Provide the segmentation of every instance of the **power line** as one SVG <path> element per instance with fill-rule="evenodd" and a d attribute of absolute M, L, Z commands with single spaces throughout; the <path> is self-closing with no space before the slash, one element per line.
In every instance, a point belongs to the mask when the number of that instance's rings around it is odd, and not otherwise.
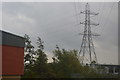
<path fill-rule="evenodd" d="M 98 7 L 98 11 L 96 12 L 100 13 L 101 5 L 99 3 Z M 96 17 L 98 18 L 97 21 L 99 20 L 99 16 Z M 99 22 L 98 21 L 98 23 L 99 23 Z"/>
<path fill-rule="evenodd" d="M 81 11 L 82 7 L 81 2 L 78 0 L 78 7 L 79 11 Z M 80 12 L 79 13 L 79 17 L 81 20 L 80 16 Z"/>
<path fill-rule="evenodd" d="M 103 14 L 105 4 L 103 2 L 103 6 L 102 4 L 103 8 L 102 6 L 100 10 L 101 12 L 101 14 L 99 19 L 98 22 L 100 25 L 101 18 Z M 101 10 L 102 8 L 102 12 Z"/>
<path fill-rule="evenodd" d="M 75 10 L 76 20 L 78 24 L 78 22 L 77 12 L 77 8 L 75 0 L 74 1 Z"/>
<path fill-rule="evenodd" d="M 111 13 L 114 6 L 114 2 L 111 7 L 107 17 L 106 16 L 105 25 L 104 23 L 103 27 L 106 26 L 109 20 L 110 19 L 108 19 Z"/>

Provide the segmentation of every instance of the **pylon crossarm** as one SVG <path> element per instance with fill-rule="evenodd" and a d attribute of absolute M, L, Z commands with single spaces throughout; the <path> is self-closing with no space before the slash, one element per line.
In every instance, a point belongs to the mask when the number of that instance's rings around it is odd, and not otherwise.
<path fill-rule="evenodd" d="M 92 34 L 94 33 L 89 34 L 79 33 L 79 35 L 85 35 L 90 36 L 88 35 L 95 36 L 101 36 L 98 34 Z"/>
<path fill-rule="evenodd" d="M 100 13 L 89 12 L 91 13 L 86 13 L 86 11 L 80 12 L 82 14 L 87 14 L 94 15 L 98 15 Z"/>
<path fill-rule="evenodd" d="M 88 24 L 91 25 L 98 26 L 100 24 L 93 23 Z M 79 23 L 85 25 L 86 24 L 85 20 L 84 22 L 81 22 Z"/>

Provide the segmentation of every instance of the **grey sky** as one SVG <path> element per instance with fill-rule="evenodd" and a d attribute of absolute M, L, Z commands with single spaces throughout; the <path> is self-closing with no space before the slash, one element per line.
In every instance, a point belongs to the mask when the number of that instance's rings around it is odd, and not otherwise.
<path fill-rule="evenodd" d="M 55 49 L 55 45 L 58 44 L 61 48 L 70 49 L 77 49 L 79 50 L 81 44 L 81 40 L 82 36 L 79 36 L 78 33 L 83 32 L 83 26 L 81 25 L 77 25 L 80 21 L 84 21 L 84 15 L 79 15 L 75 16 L 77 12 L 78 13 L 82 10 L 84 10 L 85 3 L 81 3 L 75 2 L 77 3 L 71 2 L 45 2 L 47 3 L 39 2 L 16 2 L 18 3 L 13 2 L 9 2 L 5 3 L 5 1 L 2 5 L 2 29 L 6 31 L 14 33 L 22 36 L 25 34 L 29 34 L 34 45 L 35 44 L 37 36 L 41 37 L 44 42 L 45 46 L 45 50 L 51 60 L 52 55 L 52 51 Z M 100 37 L 94 37 L 93 42 L 94 40 L 96 54 L 97 54 L 98 61 L 99 63 L 118 64 L 118 3 L 110 3 L 106 2 L 102 3 L 98 3 L 92 2 L 94 3 L 89 3 L 91 7 L 91 11 L 98 12 L 99 12 L 99 15 L 91 19 L 94 21 L 100 23 L 100 25 L 96 27 L 92 28 L 93 33 L 97 33 L 101 35 Z M 76 9 L 75 7 L 76 5 Z"/>

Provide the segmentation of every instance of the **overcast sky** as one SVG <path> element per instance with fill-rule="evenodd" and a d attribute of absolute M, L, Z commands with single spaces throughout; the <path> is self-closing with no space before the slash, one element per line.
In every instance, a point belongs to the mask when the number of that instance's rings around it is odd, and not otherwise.
<path fill-rule="evenodd" d="M 84 25 L 77 25 L 81 22 L 84 21 L 84 16 L 83 14 L 75 16 L 80 13 L 79 12 L 84 10 L 85 6 L 86 3 L 76 2 L 45 2 L 3 2 L 2 5 L 2 29 L 9 32 L 22 36 L 24 36 L 24 34 L 28 34 L 31 38 L 32 41 L 34 45 L 36 44 L 36 40 L 38 36 L 41 37 L 44 42 L 45 48 L 44 52 L 45 51 L 49 57 L 49 61 L 51 61 L 52 53 L 52 52 L 55 48 L 56 44 L 60 46 L 60 48 L 64 48 L 69 50 L 72 49 L 78 49 L 79 51 L 81 44 L 82 36 L 78 35 L 78 33 L 83 32 Z M 100 24 L 99 26 L 95 27 L 92 28 L 92 32 L 100 34 L 102 36 L 97 37 L 93 37 L 93 39 L 98 60 L 99 63 L 114 64 L 118 64 L 118 3 L 108 2 L 99 3 L 93 2 L 88 4 L 90 4 L 91 11 L 95 12 L 99 12 L 99 15 L 90 19 L 93 21 Z"/>

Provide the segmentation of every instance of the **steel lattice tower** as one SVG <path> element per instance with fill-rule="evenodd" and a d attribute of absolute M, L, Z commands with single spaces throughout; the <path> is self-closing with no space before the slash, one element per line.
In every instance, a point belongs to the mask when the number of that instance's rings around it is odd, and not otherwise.
<path fill-rule="evenodd" d="M 85 20 L 86 21 L 82 22 L 79 23 L 84 25 L 84 32 L 79 34 L 82 35 L 83 35 L 81 46 L 79 54 L 79 58 L 80 58 L 82 63 L 85 63 L 85 59 L 87 54 L 89 58 L 87 58 L 87 61 L 90 65 L 92 62 L 96 62 L 97 64 L 97 56 L 96 55 L 94 46 L 92 38 L 94 36 L 100 36 L 96 34 L 93 34 L 91 31 L 91 27 L 93 26 L 97 26 L 100 24 L 93 23 L 90 18 L 91 18 L 91 14 L 93 16 L 98 15 L 98 13 L 95 13 L 90 11 L 90 7 L 88 3 L 85 5 L 85 11 L 79 13 L 84 14 L 85 14 Z"/>

